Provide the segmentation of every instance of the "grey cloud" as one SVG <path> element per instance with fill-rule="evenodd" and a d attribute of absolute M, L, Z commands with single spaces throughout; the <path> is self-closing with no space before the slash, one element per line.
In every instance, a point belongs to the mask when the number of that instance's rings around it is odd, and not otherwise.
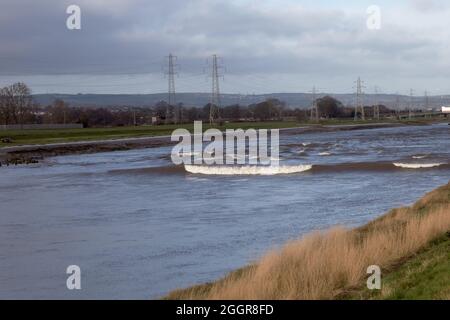
<path fill-rule="evenodd" d="M 65 28 L 65 8 L 75 1 L 29 0 L 15 1 L 3 0 L 0 15 L 0 69 L 3 74 L 121 74 L 160 73 L 164 56 L 171 52 L 178 54 L 183 72 L 200 73 L 205 64 L 205 58 L 212 53 L 217 53 L 225 58 L 229 74 L 259 73 L 282 73 L 328 77 L 336 75 L 352 77 L 359 74 L 379 76 L 388 72 L 404 76 L 435 72 L 445 75 L 447 49 L 435 36 L 388 21 L 380 32 L 371 32 L 365 28 L 365 11 L 358 13 L 332 9 L 291 8 L 271 10 L 236 4 L 226 1 L 183 0 L 159 1 L 131 0 L 127 1 L 112 0 L 78 1 L 82 9 L 82 31 L 70 31 Z M 422 0 L 410 2 L 417 8 L 435 8 L 440 2 L 427 6 Z"/>

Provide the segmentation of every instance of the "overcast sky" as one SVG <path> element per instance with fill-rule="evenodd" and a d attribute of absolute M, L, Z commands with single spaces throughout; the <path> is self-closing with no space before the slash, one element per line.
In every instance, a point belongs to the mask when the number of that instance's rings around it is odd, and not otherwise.
<path fill-rule="evenodd" d="M 221 82 L 221 92 L 232 93 L 308 92 L 315 84 L 321 92 L 350 93 L 358 76 L 364 80 L 368 94 L 377 86 L 384 92 L 397 92 L 406 94 L 411 87 L 418 96 L 426 90 L 436 95 L 450 92 L 450 2 L 435 0 L 366 1 L 290 0 L 98 0 L 1 0 L 0 8 L 0 86 L 17 81 L 26 81 L 36 93 L 152 93 L 167 91 L 167 79 L 163 76 L 164 57 L 171 53 L 178 57 L 177 92 L 206 92 L 210 90 L 207 59 L 212 53 L 223 57 L 224 78 Z M 66 26 L 66 9 L 71 3 L 81 7 L 81 30 L 68 30 Z M 366 27 L 367 9 L 371 5 L 378 5 L 381 10 L 381 30 L 370 30 Z"/>

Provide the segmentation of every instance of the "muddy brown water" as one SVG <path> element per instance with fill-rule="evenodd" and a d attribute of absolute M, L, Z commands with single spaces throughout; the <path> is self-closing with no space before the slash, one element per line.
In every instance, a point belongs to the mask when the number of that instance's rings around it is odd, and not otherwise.
<path fill-rule="evenodd" d="M 310 170 L 287 175 L 262 176 L 258 175 L 224 175 L 190 174 L 181 167 L 174 167 L 170 161 L 170 147 L 54 157 L 33 165 L 0 168 L 0 298 L 122 299 L 131 298 L 143 299 L 160 297 L 173 289 L 213 280 L 256 259 L 266 251 L 313 230 L 324 229 L 338 224 L 350 227 L 361 225 L 395 207 L 411 204 L 425 193 L 450 181 L 450 126 L 444 125 L 386 128 L 366 130 L 295 134 L 281 137 L 281 166 L 313 165 Z M 66 267 L 74 264 L 80 266 L 82 289 L 70 291 L 66 287 Z M 404 168 L 393 163 L 409 165 L 437 164 L 429 168 Z"/>

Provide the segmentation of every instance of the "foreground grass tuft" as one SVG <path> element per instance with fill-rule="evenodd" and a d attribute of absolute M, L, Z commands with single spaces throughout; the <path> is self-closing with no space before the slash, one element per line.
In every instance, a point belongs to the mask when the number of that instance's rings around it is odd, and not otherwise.
<path fill-rule="evenodd" d="M 447 299 L 449 295 L 449 240 L 446 235 L 450 230 L 450 183 L 425 196 L 413 206 L 396 209 L 364 226 L 353 230 L 335 228 L 326 232 L 317 232 L 287 244 L 283 248 L 268 253 L 255 264 L 231 273 L 224 278 L 215 282 L 173 292 L 168 295 L 167 299 L 352 299 L 356 298 L 397 299 Z M 364 289 L 367 267 L 374 264 L 382 267 L 383 281 L 383 290 L 376 292 Z"/>

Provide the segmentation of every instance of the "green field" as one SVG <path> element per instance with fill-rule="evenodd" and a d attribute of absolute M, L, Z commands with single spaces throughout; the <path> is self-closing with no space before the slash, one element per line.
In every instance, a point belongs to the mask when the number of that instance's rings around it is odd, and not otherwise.
<path fill-rule="evenodd" d="M 386 275 L 383 279 L 383 285 L 381 291 L 371 291 L 364 289 L 359 293 L 354 295 L 353 298 L 358 299 L 366 299 L 407 300 L 450 300 L 450 232 L 446 235 L 434 241 L 426 248 L 409 259 L 403 264 Z"/>
<path fill-rule="evenodd" d="M 168 125 L 116 127 L 73 129 L 53 129 L 31 130 L 0 130 L 0 140 L 4 138 L 8 138 L 12 141 L 8 143 L 0 142 L 0 147 L 21 145 L 45 144 L 83 141 L 104 140 L 145 137 L 170 135 L 174 129 L 183 128 L 193 131 L 193 124 Z M 328 120 L 322 120 L 318 123 L 310 122 L 284 121 L 252 122 L 238 122 L 226 123 L 222 126 L 218 125 L 213 126 L 221 130 L 238 128 L 247 129 L 251 128 L 260 129 L 289 128 L 302 126 L 323 125 L 353 125 L 385 123 L 420 124 L 433 121 L 429 119 L 408 121 L 406 120 L 400 121 L 392 120 L 374 121 L 370 120 L 362 121 L 361 120 L 355 121 L 351 119 L 332 119 Z M 203 124 L 204 130 L 212 127 L 208 124 Z"/>
<path fill-rule="evenodd" d="M 11 143 L 6 143 L 0 142 L 0 147 L 19 145 L 56 143 L 82 141 L 104 140 L 130 138 L 146 137 L 170 135 L 176 128 L 185 128 L 193 132 L 193 124 L 185 124 L 181 125 L 169 125 L 125 127 L 93 128 L 76 129 L 26 130 L 6 130 L 0 131 L 0 139 L 6 137 L 12 139 Z M 286 128 L 295 127 L 301 125 L 297 122 L 242 122 L 238 123 L 227 123 L 222 126 L 213 126 L 220 129 L 233 129 L 240 128 L 244 129 L 253 128 L 259 129 Z M 211 127 L 209 124 L 204 124 L 203 129 L 205 130 Z"/>

